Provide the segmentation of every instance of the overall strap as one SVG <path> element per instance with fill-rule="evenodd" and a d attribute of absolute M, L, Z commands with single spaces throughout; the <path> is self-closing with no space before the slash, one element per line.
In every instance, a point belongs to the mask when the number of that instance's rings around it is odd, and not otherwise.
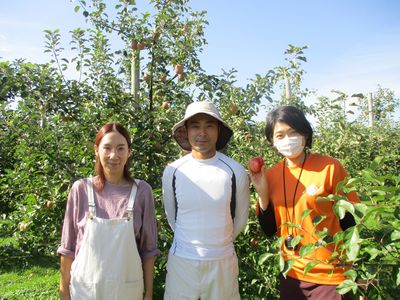
<path fill-rule="evenodd" d="M 135 179 L 135 180 L 132 186 L 128 203 L 127 208 L 127 219 L 130 220 L 130 218 L 134 218 L 133 217 L 134 204 L 137 191 L 137 188 L 140 182 L 140 180 Z"/>
<path fill-rule="evenodd" d="M 87 178 L 88 200 L 89 210 L 89 216 L 91 219 L 96 216 L 96 209 L 94 199 L 94 194 L 92 178 L 90 177 L 91 178 Z"/>

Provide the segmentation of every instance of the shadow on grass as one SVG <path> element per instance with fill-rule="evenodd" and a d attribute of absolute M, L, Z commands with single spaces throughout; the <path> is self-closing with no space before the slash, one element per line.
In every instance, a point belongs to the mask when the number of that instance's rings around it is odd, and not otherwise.
<path fill-rule="evenodd" d="M 57 256 L 43 255 L 27 253 L 20 250 L 10 243 L 9 245 L 0 245 L 0 273 L 14 272 L 18 272 L 23 271 L 28 268 L 37 267 L 59 270 L 60 266 L 59 263 L 59 257 Z"/>

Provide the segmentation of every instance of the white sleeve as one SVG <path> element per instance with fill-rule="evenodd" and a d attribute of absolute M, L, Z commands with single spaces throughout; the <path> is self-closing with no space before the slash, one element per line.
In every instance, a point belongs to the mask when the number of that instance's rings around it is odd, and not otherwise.
<path fill-rule="evenodd" d="M 168 222 L 172 230 L 174 231 L 175 223 L 175 213 L 176 209 L 175 204 L 175 199 L 172 185 L 173 175 L 175 168 L 169 165 L 164 169 L 162 180 L 162 185 L 163 201 L 164 207 Z"/>
<path fill-rule="evenodd" d="M 249 178 L 245 170 L 238 172 L 236 179 L 236 206 L 234 224 L 233 235 L 233 239 L 237 239 L 236 238 L 246 225 L 248 219 L 250 204 Z"/>

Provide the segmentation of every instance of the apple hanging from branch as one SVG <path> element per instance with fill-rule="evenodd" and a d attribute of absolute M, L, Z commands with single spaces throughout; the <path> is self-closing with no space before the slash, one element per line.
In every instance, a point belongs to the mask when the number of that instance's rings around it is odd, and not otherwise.
<path fill-rule="evenodd" d="M 137 50 L 138 48 L 138 42 L 134 40 L 132 40 L 131 45 L 132 50 Z"/>
<path fill-rule="evenodd" d="M 161 106 L 162 106 L 163 109 L 166 110 L 170 107 L 170 105 L 168 101 L 163 101 Z"/>
<path fill-rule="evenodd" d="M 183 65 L 181 64 L 176 64 L 175 67 L 175 73 L 179 75 L 184 73 Z"/>
<path fill-rule="evenodd" d="M 178 81 L 184 81 L 185 79 L 186 78 L 184 73 L 180 74 L 178 74 Z"/>
<path fill-rule="evenodd" d="M 150 81 L 151 77 L 152 76 L 148 73 L 145 73 L 143 77 L 144 80 L 146 81 Z"/>
<path fill-rule="evenodd" d="M 145 42 L 138 42 L 137 44 L 137 48 L 138 50 L 142 50 L 145 49 Z"/>

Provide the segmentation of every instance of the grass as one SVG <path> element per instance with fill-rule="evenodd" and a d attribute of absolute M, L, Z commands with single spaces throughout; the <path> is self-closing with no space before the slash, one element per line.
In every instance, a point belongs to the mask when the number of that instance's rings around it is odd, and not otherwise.
<path fill-rule="evenodd" d="M 58 292 L 59 270 L 55 268 L 47 266 L 31 266 L 23 269 L 16 269 L 0 274 L 0 299 L 58 299 Z"/>
<path fill-rule="evenodd" d="M 14 237 L 0 237 L 0 266 L 0 299 L 8 299 L 12 300 L 27 299 L 44 299 L 49 300 L 58 298 L 59 266 L 58 257 L 30 257 L 24 256 L 13 248 L 14 241 Z"/>

